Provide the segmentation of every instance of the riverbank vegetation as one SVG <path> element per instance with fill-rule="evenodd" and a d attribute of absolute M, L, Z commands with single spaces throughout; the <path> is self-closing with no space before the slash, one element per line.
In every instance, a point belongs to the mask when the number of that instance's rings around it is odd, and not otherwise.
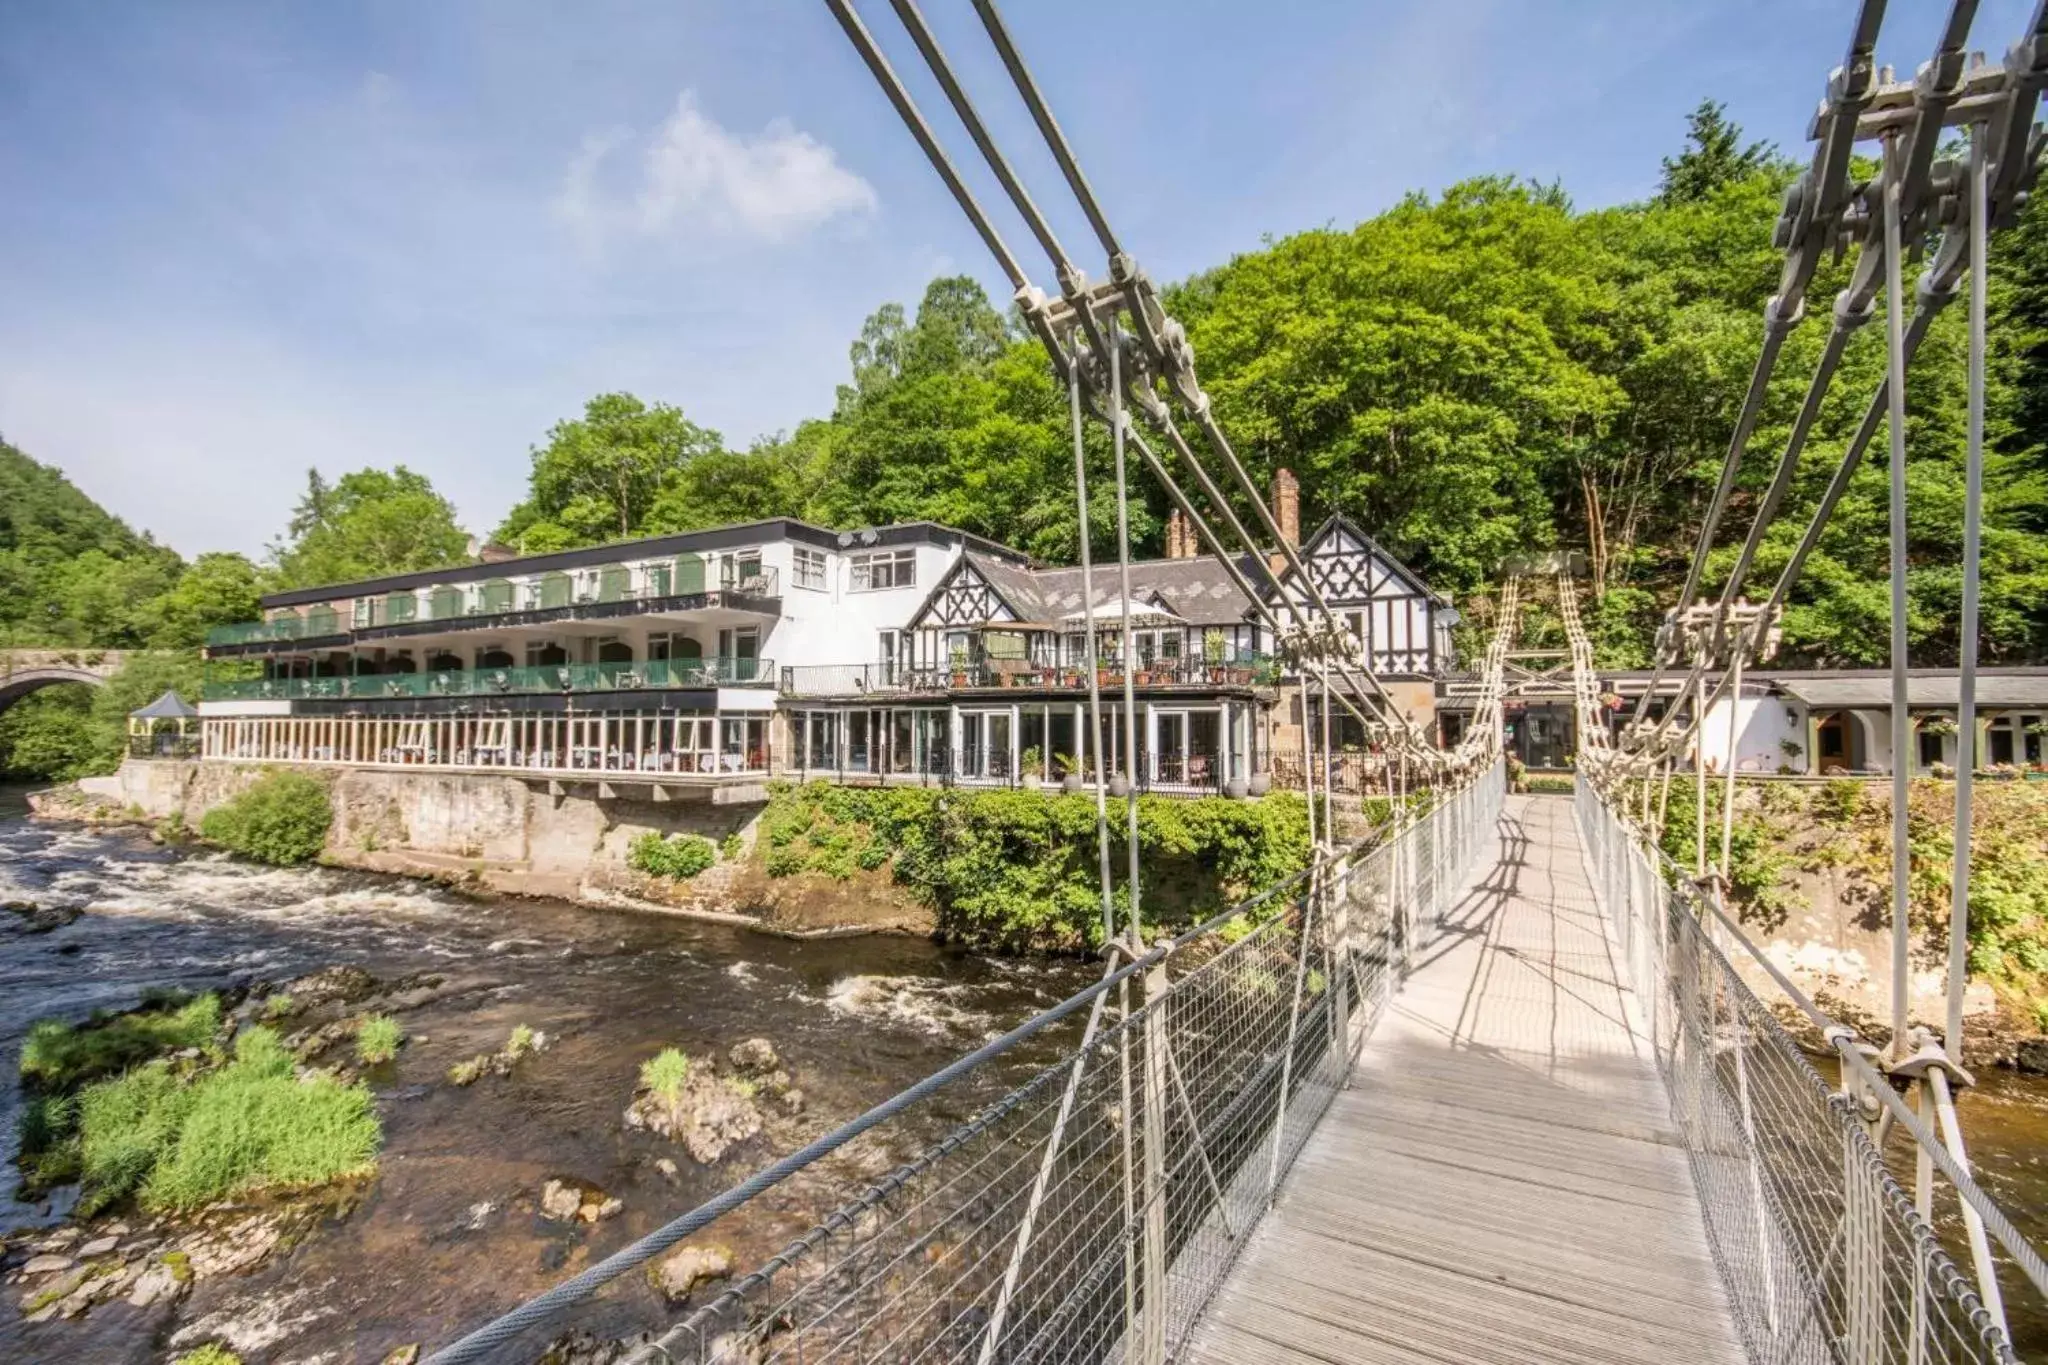
<path fill-rule="evenodd" d="M 273 865 L 290 866 L 310 862 L 321 854 L 334 816 L 327 786 L 317 778 L 285 768 L 265 772 L 250 787 L 205 814 L 199 827 L 202 838 L 243 856 Z"/>
<path fill-rule="evenodd" d="M 1841 778 L 1817 785 L 1761 781 L 1739 783 L 1731 848 L 1731 900 L 1746 922 L 1774 931 L 1792 914 L 1829 898 L 1860 914 L 1873 929 L 1888 922 L 1891 867 L 1890 784 Z M 2031 1017 L 2048 998 L 2048 782 L 1978 779 L 1971 844 L 1970 971 Z M 1908 814 L 1911 841 L 1910 922 L 1930 962 L 1945 952 L 1951 910 L 1955 783 L 1925 777 L 1910 783 Z M 1695 865 L 1695 802 L 1690 783 L 1673 781 L 1662 846 L 1682 869 Z M 1708 843 L 1710 860 L 1718 855 L 1723 784 L 1708 783 Z"/>
<path fill-rule="evenodd" d="M 266 1025 L 225 1028 L 218 996 L 69 1024 L 45 1020 L 32 1027 L 20 1068 L 26 1096 L 19 1137 L 24 1184 L 33 1191 L 74 1182 L 80 1185 L 79 1214 L 86 1217 L 132 1199 L 152 1212 L 188 1212 L 225 1198 L 321 1185 L 372 1171 L 382 1133 L 367 1087 L 318 1071 L 303 1074 L 275 1031 Z"/>
<path fill-rule="evenodd" d="M 629 867 L 649 875 L 687 881 L 718 862 L 719 850 L 710 840 L 698 835 L 683 833 L 666 836 L 650 831 L 633 839 L 628 851 Z"/>
<path fill-rule="evenodd" d="M 1096 811 L 1091 796 L 1027 790 L 969 790 L 901 787 L 849 788 L 818 782 L 773 785 L 754 852 L 769 877 L 812 875 L 843 881 L 862 873 L 885 874 L 933 906 L 941 933 L 962 941 L 1012 947 L 1069 948 L 1101 941 L 1101 907 L 1097 876 Z M 1148 926 L 1160 928 L 1200 919 L 1302 868 L 1308 854 L 1306 802 L 1292 793 L 1274 793 L 1258 801 L 1141 796 L 1138 822 Z M 1112 820 L 1112 855 L 1120 869 L 1127 853 L 1121 818 Z"/>

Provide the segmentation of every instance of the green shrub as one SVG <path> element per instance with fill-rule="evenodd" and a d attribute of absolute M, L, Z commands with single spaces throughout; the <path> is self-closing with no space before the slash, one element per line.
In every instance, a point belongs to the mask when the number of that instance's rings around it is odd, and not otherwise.
<path fill-rule="evenodd" d="M 1820 816 L 1837 825 L 1846 825 L 1854 821 L 1863 809 L 1864 783 L 1850 778 L 1834 778 L 1823 783 L 1814 796 L 1814 810 Z"/>
<path fill-rule="evenodd" d="M 690 1061 L 680 1049 L 669 1047 L 641 1065 L 639 1075 L 641 1088 L 672 1105 L 678 1103 L 690 1072 Z"/>
<path fill-rule="evenodd" d="M 726 836 L 719 846 L 720 856 L 727 861 L 737 861 L 745 853 L 745 842 L 742 834 L 736 831 Z"/>
<path fill-rule="evenodd" d="M 693 834 L 678 834 L 665 837 L 650 831 L 635 838 L 629 847 L 628 860 L 630 866 L 649 875 L 686 880 L 714 865 L 717 860 L 717 848 L 707 839 Z"/>
<path fill-rule="evenodd" d="M 262 1017 L 267 1021 L 274 1021 L 282 1019 L 292 1014 L 296 1007 L 296 1002 L 289 993 L 280 992 L 267 997 L 262 1003 Z"/>
<path fill-rule="evenodd" d="M 292 1059 L 274 1033 L 259 1026 L 241 1035 L 234 1061 L 194 1083 L 183 1100 L 175 1137 L 154 1164 L 142 1189 L 143 1203 L 155 1209 L 189 1210 L 223 1198 L 263 1190 L 310 1187 L 364 1172 L 373 1166 L 382 1135 L 368 1089 L 319 1074 L 301 1080 L 294 1075 Z M 85 1121 L 87 1151 L 92 1147 L 90 1116 Z"/>
<path fill-rule="evenodd" d="M 85 1082 L 114 1073 L 169 1052 L 211 1044 L 220 1028 L 222 1015 L 218 996 L 208 994 L 178 1005 L 111 1016 L 98 1015 L 78 1026 L 42 1019 L 32 1026 L 23 1045 L 19 1068 L 22 1080 L 46 1092 L 70 1091 Z"/>
<path fill-rule="evenodd" d="M 394 1060 L 405 1038 L 404 1031 L 398 1023 L 388 1015 L 377 1014 L 367 1017 L 358 1028 L 356 1039 L 356 1054 L 359 1061 L 366 1065 L 376 1065 Z"/>
<path fill-rule="evenodd" d="M 1087 797 L 1032 790 L 962 792 L 920 788 L 851 788 L 815 783 L 801 786 L 775 784 L 760 823 L 762 868 L 771 878 L 810 873 L 838 879 L 889 868 L 895 881 L 934 905 L 946 933 L 965 940 L 1066 946 L 1093 941 L 1100 933 L 1093 804 Z M 1140 798 L 1139 840 L 1146 857 L 1148 923 L 1205 916 L 1302 868 L 1307 858 L 1306 805 L 1299 796 L 1279 792 L 1261 800 Z M 1162 915 L 1156 895 L 1167 888 L 1172 910 Z M 1119 820 L 1112 833 L 1121 846 L 1124 828 Z"/>
<path fill-rule="evenodd" d="M 307 863 L 321 853 L 333 818 L 327 787 L 310 775 L 277 769 L 266 774 L 241 794 L 207 813 L 201 821 L 201 834 L 208 840 L 255 861 L 287 866 Z"/>

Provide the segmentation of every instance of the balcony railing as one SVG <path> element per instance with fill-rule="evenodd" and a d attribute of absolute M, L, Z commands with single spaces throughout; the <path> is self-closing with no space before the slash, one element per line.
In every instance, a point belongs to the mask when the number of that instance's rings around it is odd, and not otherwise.
<path fill-rule="evenodd" d="M 780 691 L 793 696 L 846 696 L 1004 688 L 1086 692 L 1090 674 L 1085 666 L 1045 664 L 1024 660 L 986 659 L 941 666 L 914 666 L 886 663 L 785 667 L 781 672 Z M 1138 662 L 1131 679 L 1138 687 L 1242 687 L 1271 685 L 1279 680 L 1279 662 L 1267 656 L 1245 654 L 1223 661 L 1188 658 L 1166 658 Z M 1115 661 L 1103 661 L 1097 676 L 1102 687 L 1121 687 L 1125 674 Z"/>
<path fill-rule="evenodd" d="M 318 608 L 304 615 L 213 627 L 207 632 L 208 647 L 285 642 L 401 626 L 466 628 L 478 624 L 499 624 L 503 618 L 528 613 L 557 612 L 573 613 L 578 609 L 675 598 L 725 597 L 756 600 L 780 598 L 779 571 L 766 565 L 744 575 L 722 574 L 714 586 L 685 584 L 673 570 L 639 575 L 638 580 L 608 571 L 584 583 L 562 578 L 518 585 L 497 581 L 451 601 L 445 591 L 429 594 L 424 603 L 414 594 L 395 594 L 357 599 L 347 619 L 329 608 Z"/>
<path fill-rule="evenodd" d="M 771 681 L 777 674 L 771 659 L 719 658 L 553 665 L 345 676 L 210 681 L 202 693 L 207 700 L 345 700 L 623 691 L 759 684 Z"/>

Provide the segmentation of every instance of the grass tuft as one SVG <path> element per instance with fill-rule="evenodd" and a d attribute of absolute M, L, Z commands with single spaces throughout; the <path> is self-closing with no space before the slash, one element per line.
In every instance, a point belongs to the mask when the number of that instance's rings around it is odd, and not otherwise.
<path fill-rule="evenodd" d="M 356 1054 L 359 1061 L 366 1065 L 375 1065 L 392 1061 L 405 1039 L 405 1033 L 399 1024 L 388 1015 L 376 1014 L 365 1019 L 358 1030 L 356 1038 Z"/>
<path fill-rule="evenodd" d="M 647 1091 L 671 1105 L 678 1103 L 691 1069 L 689 1059 L 681 1050 L 670 1046 L 640 1066 L 640 1084 Z"/>
<path fill-rule="evenodd" d="M 172 1365 L 243 1365 L 241 1357 L 224 1347 L 212 1342 L 187 1352 L 175 1358 Z"/>
<path fill-rule="evenodd" d="M 54 1020 L 41 1020 L 32 1026 L 21 1050 L 20 1073 L 24 1081 L 45 1092 L 68 1091 L 85 1082 L 119 1072 L 164 1053 L 211 1044 L 220 1028 L 222 1015 L 218 997 L 208 994 L 178 1005 L 93 1020 L 77 1026 Z"/>

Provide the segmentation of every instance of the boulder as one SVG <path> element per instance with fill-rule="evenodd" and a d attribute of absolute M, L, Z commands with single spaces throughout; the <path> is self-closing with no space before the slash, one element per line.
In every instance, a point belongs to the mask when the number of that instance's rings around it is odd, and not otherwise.
<path fill-rule="evenodd" d="M 181 1279 L 170 1265 L 160 1261 L 150 1266 L 139 1275 L 130 1289 L 127 1302 L 138 1308 L 146 1308 L 161 1302 L 174 1302 L 189 1289 L 189 1277 Z"/>
<path fill-rule="evenodd" d="M 629 1127 L 643 1128 L 682 1143 L 692 1159 L 704 1166 L 718 1162 L 731 1147 L 760 1133 L 763 1120 L 748 1085 L 710 1074 L 708 1068 L 692 1070 L 673 1099 L 651 1093 L 640 1093 L 624 1113 Z"/>
<path fill-rule="evenodd" d="M 754 1037 L 735 1044 L 728 1054 L 731 1065 L 742 1074 L 763 1075 L 776 1071 L 781 1063 L 772 1042 L 764 1037 Z"/>
<path fill-rule="evenodd" d="M 117 1235 L 103 1235 L 81 1245 L 76 1252 L 80 1258 L 88 1258 L 104 1255 L 114 1251 L 120 1241 Z"/>
<path fill-rule="evenodd" d="M 53 1253 L 45 1253 L 33 1257 L 22 1266 L 21 1273 L 26 1276 L 40 1276 L 70 1269 L 76 1263 L 72 1257 Z"/>
<path fill-rule="evenodd" d="M 2038 1037 L 2019 1042 L 2015 1055 L 2015 1066 L 2020 1072 L 2036 1075 L 2048 1075 L 2048 1037 Z"/>
<path fill-rule="evenodd" d="M 550 1179 L 543 1187 L 540 1198 L 540 1211 L 542 1216 L 557 1221 L 570 1221 L 578 1216 L 583 1200 L 583 1193 L 579 1187 L 556 1180 Z"/>
<path fill-rule="evenodd" d="M 380 987 L 377 979 L 361 967 L 345 964 L 322 969 L 287 983 L 282 989 L 282 993 L 289 995 L 298 1009 L 314 1005 L 336 1002 L 349 1003 L 374 995 Z"/>
<path fill-rule="evenodd" d="M 670 1303 L 685 1300 L 699 1283 L 727 1277 L 731 1274 L 733 1263 L 731 1252 L 721 1244 L 685 1245 L 656 1265 L 652 1275 L 655 1286 Z"/>

